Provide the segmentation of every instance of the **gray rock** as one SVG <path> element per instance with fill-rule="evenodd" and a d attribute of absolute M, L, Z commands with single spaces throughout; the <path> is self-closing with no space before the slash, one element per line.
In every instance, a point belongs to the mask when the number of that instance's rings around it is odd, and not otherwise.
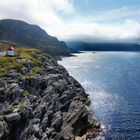
<path fill-rule="evenodd" d="M 53 121 L 51 126 L 57 130 L 55 131 L 59 131 L 62 125 L 63 120 L 61 116 L 60 118 L 58 118 Z"/>
<path fill-rule="evenodd" d="M 33 135 L 26 140 L 39 140 Z"/>
<path fill-rule="evenodd" d="M 31 126 L 27 126 L 26 128 L 22 130 L 21 134 L 17 136 L 17 140 L 27 140 L 30 134 L 30 138 L 31 137 L 35 135 L 31 135 L 32 130 L 31 132 Z"/>
<path fill-rule="evenodd" d="M 64 96 L 63 94 L 60 98 L 60 102 L 63 104 L 64 104 L 70 100 L 70 97 L 69 96 L 64 94 Z"/>
<path fill-rule="evenodd" d="M 61 111 L 66 112 L 68 111 L 71 101 L 69 99 L 66 103 L 61 106 Z"/>
<path fill-rule="evenodd" d="M 68 125 L 69 126 L 65 126 L 65 130 L 64 128 L 63 131 L 59 132 L 54 138 L 54 140 L 74 140 L 75 138 L 74 134 L 73 133 L 74 131 L 72 127 Z"/>
<path fill-rule="evenodd" d="M 16 100 L 20 98 L 22 93 L 23 93 L 23 89 L 21 89 L 17 83 L 13 83 L 9 85 L 5 92 L 5 98 L 3 99 L 8 100 L 14 102 Z"/>
<path fill-rule="evenodd" d="M 44 116 L 44 117 L 41 123 L 42 130 L 45 131 L 49 123 L 49 120 L 47 112 Z"/>
<path fill-rule="evenodd" d="M 22 67 L 21 70 L 21 74 L 25 75 L 25 74 L 29 72 L 29 69 L 26 67 Z"/>
<path fill-rule="evenodd" d="M 18 59 L 15 61 L 23 63 L 27 62 L 25 63 L 31 63 L 32 61 L 28 59 Z"/>
<path fill-rule="evenodd" d="M 4 119 L 3 115 L 0 115 L 0 121 L 3 121 Z"/>
<path fill-rule="evenodd" d="M 7 87 L 7 84 L 3 82 L 0 82 L 0 89 L 3 89 Z"/>
<path fill-rule="evenodd" d="M 19 113 L 15 112 L 17 113 L 13 113 L 6 115 L 5 114 L 5 118 L 7 122 L 19 121 L 20 117 Z"/>
<path fill-rule="evenodd" d="M 35 124 L 34 123 L 33 128 L 34 133 L 38 133 L 39 131 L 39 124 Z"/>
<path fill-rule="evenodd" d="M 19 73 L 14 70 L 10 70 L 8 73 L 8 77 L 0 78 L 0 89 L 2 88 L 4 90 L 0 90 L 0 115 L 1 113 L 0 122 L 0 139 L 7 135 L 7 140 L 11 140 L 10 139 L 13 132 L 16 140 L 63 140 L 74 140 L 77 135 L 81 134 L 83 129 L 85 130 L 90 127 L 94 127 L 96 129 L 100 129 L 100 124 L 96 122 L 96 121 L 91 114 L 88 105 L 90 105 L 90 101 L 87 95 L 81 85 L 72 77 L 68 73 L 65 68 L 57 64 L 57 63 L 51 56 L 45 55 L 39 52 L 35 52 L 31 54 L 42 63 L 40 65 L 41 73 L 34 76 L 30 78 L 26 78 L 22 79 L 20 76 L 24 75 L 32 69 L 34 65 L 29 63 L 26 66 L 22 67 L 20 73 Z M 18 59 L 17 62 L 32 62 L 27 59 Z M 32 94 L 23 96 L 23 91 L 28 91 Z M 21 102 L 26 103 L 26 107 L 22 106 Z M 14 126 L 15 132 L 12 130 Z M 7 113 L 9 115 L 3 115 Z"/>
<path fill-rule="evenodd" d="M 45 133 L 44 133 L 41 140 L 48 140 L 47 134 Z"/>
<path fill-rule="evenodd" d="M 9 129 L 7 123 L 4 121 L 0 121 L 0 139 L 4 138 L 3 137 L 8 135 L 9 133 Z"/>
<path fill-rule="evenodd" d="M 33 124 L 39 124 L 40 123 L 40 119 L 35 118 L 31 120 L 30 123 Z"/>
<path fill-rule="evenodd" d="M 6 114 L 11 112 L 11 104 L 10 106 L 9 102 L 5 101 L 6 102 L 0 103 L 0 114 Z"/>
<path fill-rule="evenodd" d="M 22 75 L 14 70 L 10 70 L 7 75 L 9 77 L 12 79 L 18 78 Z"/>

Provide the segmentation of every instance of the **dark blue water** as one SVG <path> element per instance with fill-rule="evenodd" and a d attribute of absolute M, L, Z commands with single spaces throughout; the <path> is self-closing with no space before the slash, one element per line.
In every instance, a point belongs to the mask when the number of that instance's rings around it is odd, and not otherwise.
<path fill-rule="evenodd" d="M 102 131 L 96 139 L 107 140 L 140 140 L 140 53 L 131 52 L 125 53 L 127 52 L 101 52 L 97 53 L 89 52 L 78 54 L 77 53 L 77 57 L 73 57 L 63 58 L 63 60 L 59 62 L 61 64 L 67 69 L 72 76 L 80 82 L 85 89 L 87 93 L 89 93 L 92 101 L 91 110 L 95 113 L 96 117 L 100 122 L 102 126 Z"/>

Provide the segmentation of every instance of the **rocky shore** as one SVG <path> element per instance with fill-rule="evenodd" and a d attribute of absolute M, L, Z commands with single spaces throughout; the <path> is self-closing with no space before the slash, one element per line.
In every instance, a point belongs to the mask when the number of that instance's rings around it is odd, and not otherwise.
<path fill-rule="evenodd" d="M 0 77 L 0 140 L 68 140 L 81 139 L 82 136 L 88 132 L 89 135 L 88 129 L 93 129 L 93 133 L 90 135 L 96 135 L 100 127 L 96 120 L 92 115 L 89 108 L 90 100 L 84 90 L 78 82 L 72 77 L 68 73 L 63 66 L 58 65 L 57 61 L 50 56 L 39 52 L 31 52 L 31 54 L 34 59 L 24 58 L 16 59 L 16 62 L 25 64 L 18 71 L 15 68 L 8 70 L 7 74 Z M 32 63 L 32 60 L 36 61 L 38 63 Z M 38 67 L 36 65 L 39 63 Z"/>

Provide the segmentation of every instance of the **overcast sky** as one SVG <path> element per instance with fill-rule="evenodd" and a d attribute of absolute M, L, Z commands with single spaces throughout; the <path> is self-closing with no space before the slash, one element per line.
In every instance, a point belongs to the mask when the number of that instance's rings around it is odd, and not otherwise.
<path fill-rule="evenodd" d="M 96 42 L 140 42 L 140 0 L 0 0 L 0 19 L 7 19 L 5 18 L 18 19 L 23 20 L 29 23 L 38 25 L 45 29 L 48 34 L 55 36 L 62 40 L 78 40 Z"/>

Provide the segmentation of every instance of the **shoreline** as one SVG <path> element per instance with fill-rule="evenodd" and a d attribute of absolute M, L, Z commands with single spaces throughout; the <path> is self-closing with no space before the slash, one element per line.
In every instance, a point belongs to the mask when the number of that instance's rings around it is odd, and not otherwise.
<path fill-rule="evenodd" d="M 97 120 L 95 116 L 93 115 L 94 111 L 93 113 L 90 108 L 91 102 L 90 98 L 87 99 L 90 101 L 90 104 L 87 106 L 89 111 L 90 112 L 92 117 L 95 122 L 94 126 L 92 126 L 92 127 L 87 129 L 86 133 L 85 134 L 84 132 L 82 136 L 77 136 L 76 135 L 75 140 L 85 140 L 89 139 L 89 140 L 97 137 L 98 135 L 101 131 L 102 130 L 101 125 Z M 64 56 L 60 58 L 62 59 L 58 59 L 57 62 L 60 61 L 62 61 L 63 58 L 72 57 L 77 57 L 77 54 L 81 53 L 85 53 L 87 51 L 80 51 L 82 52 L 74 53 L 70 56 Z M 76 80 L 80 85 L 82 88 L 83 88 L 81 84 Z M 89 52 L 96 53 L 95 51 L 91 51 Z M 68 72 L 65 67 L 64 67 L 67 72 Z M 57 63 L 60 65 L 62 64 Z M 75 79 L 73 76 L 74 80 L 75 80 Z M 88 95 L 86 92 L 85 93 Z"/>
<path fill-rule="evenodd" d="M 7 74 L 7 76 L 0 77 L 0 92 L 1 90 L 0 99 L 0 125 L 2 129 L 0 131 L 0 139 L 5 140 L 11 140 L 12 136 L 13 140 L 29 140 L 33 138 L 40 140 L 48 139 L 61 140 L 61 139 L 68 140 L 76 139 L 82 137 L 84 134 L 84 137 L 95 137 L 100 129 L 100 124 L 96 120 L 92 114 L 89 108 L 90 104 L 90 100 L 88 96 L 83 88 L 80 83 L 70 76 L 65 68 L 57 63 L 55 59 L 48 55 L 37 52 L 38 53 L 33 53 L 33 56 L 36 61 L 40 61 L 39 66 L 40 64 L 39 73 L 36 68 L 37 74 L 28 76 L 35 67 L 36 64 L 29 64 L 24 66 L 17 72 L 14 70 L 10 70 Z M 23 62 L 25 59 L 16 60 L 19 62 Z M 31 60 L 26 59 L 26 62 L 30 62 Z M 91 133 L 88 129 L 93 128 Z"/>

